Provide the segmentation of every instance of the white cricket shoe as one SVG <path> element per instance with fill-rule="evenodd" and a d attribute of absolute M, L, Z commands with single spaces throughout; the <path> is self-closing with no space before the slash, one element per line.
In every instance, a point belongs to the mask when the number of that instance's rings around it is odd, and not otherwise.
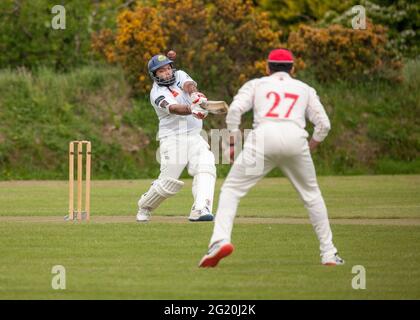
<path fill-rule="evenodd" d="M 214 217 L 207 207 L 203 208 L 205 209 L 199 210 L 191 210 L 190 215 L 188 219 L 193 222 L 204 221 L 213 221 Z"/>
<path fill-rule="evenodd" d="M 322 264 L 327 266 L 331 266 L 344 265 L 345 263 L 345 262 L 338 254 L 338 252 L 337 252 L 333 254 L 327 254 L 322 256 Z"/>
<path fill-rule="evenodd" d="M 140 208 L 136 216 L 136 221 L 139 222 L 148 222 L 150 220 L 151 214 L 150 210 L 145 209 L 141 208 Z"/>
<path fill-rule="evenodd" d="M 234 246 L 226 240 L 221 240 L 211 245 L 207 253 L 201 260 L 198 266 L 203 268 L 210 267 L 216 267 L 218 263 L 221 259 L 226 257 L 232 253 L 234 249 Z"/>

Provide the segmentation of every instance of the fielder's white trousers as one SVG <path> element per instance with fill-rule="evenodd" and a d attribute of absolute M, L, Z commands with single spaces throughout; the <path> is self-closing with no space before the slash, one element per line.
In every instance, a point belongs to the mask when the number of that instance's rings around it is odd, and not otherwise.
<path fill-rule="evenodd" d="M 320 243 L 321 255 L 333 253 L 337 251 L 333 244 L 331 231 L 326 207 L 317 182 L 316 175 L 307 140 L 307 132 L 291 122 L 268 122 L 262 124 L 250 133 L 244 144 L 244 148 L 235 161 L 222 187 L 216 216 L 214 229 L 210 244 L 220 240 L 226 240 L 230 242 L 234 219 L 240 199 L 262 178 L 275 167 L 279 167 L 295 188 L 308 212 L 310 220 Z M 281 205 L 282 199 L 278 199 L 278 205 Z"/>
<path fill-rule="evenodd" d="M 160 148 L 159 152 L 161 165 L 159 179 L 167 177 L 178 179 L 187 165 L 189 175 L 193 176 L 192 192 L 194 199 L 193 209 L 200 210 L 207 206 L 210 212 L 212 212 L 216 174 L 215 159 L 213 154 L 210 150 L 209 145 L 198 132 L 193 134 L 175 135 L 164 138 L 160 140 Z"/>

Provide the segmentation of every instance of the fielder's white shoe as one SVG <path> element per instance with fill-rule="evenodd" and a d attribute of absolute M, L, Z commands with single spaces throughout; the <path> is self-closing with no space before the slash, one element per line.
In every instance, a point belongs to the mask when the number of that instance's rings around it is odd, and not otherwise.
<path fill-rule="evenodd" d="M 146 222 L 150 220 L 151 214 L 150 210 L 145 209 L 141 208 L 140 208 L 136 216 L 136 221 L 139 222 Z"/>
<path fill-rule="evenodd" d="M 234 249 L 234 246 L 226 240 L 221 240 L 211 245 L 207 253 L 201 260 L 199 264 L 199 267 L 204 267 L 202 268 L 211 267 L 216 267 L 218 263 L 222 258 L 226 257 L 232 253 Z"/>
<path fill-rule="evenodd" d="M 323 256 L 322 257 L 322 264 L 327 266 L 331 266 L 344 265 L 345 261 L 340 257 L 339 256 L 337 251 L 335 254 L 327 254 Z"/>
<path fill-rule="evenodd" d="M 199 210 L 192 210 L 188 219 L 193 222 L 204 221 L 213 221 L 214 217 L 207 207 L 203 208 L 205 209 Z"/>

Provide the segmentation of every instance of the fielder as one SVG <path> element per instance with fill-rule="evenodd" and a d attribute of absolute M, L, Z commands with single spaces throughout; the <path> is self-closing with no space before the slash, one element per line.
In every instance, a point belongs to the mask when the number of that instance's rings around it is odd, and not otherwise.
<path fill-rule="evenodd" d="M 214 230 L 210 242 L 208 252 L 199 263 L 199 267 L 215 267 L 221 259 L 231 254 L 234 248 L 231 242 L 231 236 L 234 219 L 240 199 L 262 178 L 275 167 L 279 167 L 292 184 L 300 196 L 307 210 L 315 232 L 320 243 L 321 263 L 325 265 L 344 265 L 344 260 L 340 258 L 332 240 L 332 234 L 325 204 L 318 185 L 315 170 L 310 152 L 314 150 L 326 137 L 330 129 L 330 121 L 314 89 L 306 84 L 291 77 L 290 73 L 293 67 L 293 57 L 291 52 L 285 49 L 275 49 L 268 55 L 267 70 L 268 76 L 249 81 L 241 88 L 230 106 L 226 119 L 228 129 L 232 132 L 237 132 L 241 121 L 241 115 L 252 109 L 254 113 L 253 129 L 245 141 L 243 150 L 234 163 L 222 187 L 215 222 Z M 305 129 L 307 117 L 314 125 L 314 132 L 309 142 L 307 140 L 308 134 Z M 249 174 L 249 165 L 254 161 L 262 163 L 261 171 Z M 253 143 L 255 138 L 262 143 Z"/>
<path fill-rule="evenodd" d="M 189 221 L 213 221 L 212 208 L 216 174 L 215 159 L 208 144 L 200 135 L 202 128 L 202 121 L 209 113 L 200 106 L 206 103 L 207 98 L 197 90 L 197 83 L 184 71 L 175 69 L 173 61 L 164 55 L 156 55 L 148 62 L 148 71 L 154 83 L 150 95 L 150 100 L 159 119 L 159 128 L 158 137 L 160 145 L 160 175 L 152 184 L 149 190 L 143 194 L 138 202 L 138 212 L 136 218 L 137 222 L 145 222 L 149 220 L 152 212 L 166 199 L 176 194 L 182 187 L 184 183 L 178 180 L 184 168 L 188 165 L 188 172 L 193 178 L 192 190 L 194 201 L 189 217 Z"/>

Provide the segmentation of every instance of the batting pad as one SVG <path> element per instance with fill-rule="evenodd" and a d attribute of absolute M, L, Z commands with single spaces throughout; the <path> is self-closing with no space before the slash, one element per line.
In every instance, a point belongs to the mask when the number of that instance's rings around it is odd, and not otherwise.
<path fill-rule="evenodd" d="M 174 195 L 179 192 L 179 190 L 183 187 L 184 183 L 182 181 L 168 177 L 168 178 L 159 179 L 154 182 L 147 193 L 142 196 L 138 204 L 140 208 L 144 208 L 146 209 L 153 210 L 157 208 L 164 200 Z"/>

